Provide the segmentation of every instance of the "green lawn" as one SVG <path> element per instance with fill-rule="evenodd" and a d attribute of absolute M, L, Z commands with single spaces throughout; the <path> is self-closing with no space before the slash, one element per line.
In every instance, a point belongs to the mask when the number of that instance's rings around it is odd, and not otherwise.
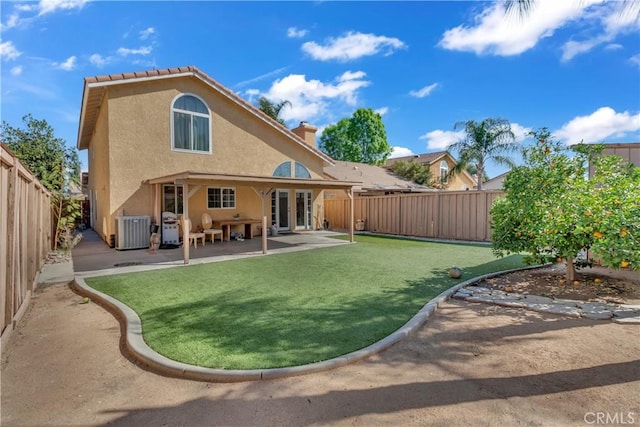
<path fill-rule="evenodd" d="M 232 369 L 251 369 L 290 366 L 325 360 L 362 348 L 379 340 L 402 326 L 429 300 L 459 282 L 448 277 L 447 270 L 454 264 L 464 269 L 463 280 L 486 273 L 523 266 L 520 255 L 496 260 L 489 246 L 446 244 L 357 235 L 357 244 L 231 261 L 85 279 L 90 286 L 116 298 L 135 310 L 142 321 L 144 338 L 148 345 L 161 354 L 174 360 L 205 367 Z"/>

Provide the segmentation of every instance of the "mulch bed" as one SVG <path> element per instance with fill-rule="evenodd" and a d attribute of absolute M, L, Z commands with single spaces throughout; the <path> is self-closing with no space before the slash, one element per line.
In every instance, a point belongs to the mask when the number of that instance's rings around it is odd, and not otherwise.
<path fill-rule="evenodd" d="M 579 283 L 575 284 L 564 281 L 565 275 L 565 265 L 557 264 L 550 267 L 516 272 L 481 281 L 478 285 L 507 292 L 576 300 L 609 302 L 621 304 L 640 304 L 640 272 L 633 272 L 626 270 L 617 271 L 599 267 L 587 268 L 577 271 L 577 279 Z"/>

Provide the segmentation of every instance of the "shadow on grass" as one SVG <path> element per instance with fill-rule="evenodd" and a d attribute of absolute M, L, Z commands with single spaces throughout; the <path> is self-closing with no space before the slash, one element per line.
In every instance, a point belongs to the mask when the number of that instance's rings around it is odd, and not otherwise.
<path fill-rule="evenodd" d="M 389 288 L 377 293 L 350 295 L 346 292 L 339 305 L 320 305 L 311 300 L 302 304 L 297 300 L 261 295 L 251 295 L 241 290 L 219 292 L 215 295 L 197 300 L 148 309 L 138 313 L 142 320 L 145 341 L 156 351 L 165 356 L 178 361 L 211 368 L 242 369 L 271 368 L 312 363 L 336 357 L 361 349 L 382 339 L 398 329 L 414 316 L 425 303 L 460 281 L 449 278 L 447 270 L 433 269 L 422 278 L 408 281 L 401 289 Z M 493 261 L 465 270 L 465 279 L 513 266 L 513 258 Z"/>

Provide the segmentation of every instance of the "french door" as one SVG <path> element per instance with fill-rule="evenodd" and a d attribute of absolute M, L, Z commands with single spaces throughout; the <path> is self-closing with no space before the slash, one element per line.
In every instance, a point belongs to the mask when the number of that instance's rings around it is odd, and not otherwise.
<path fill-rule="evenodd" d="M 288 190 L 279 190 L 277 189 L 272 192 L 272 223 L 277 224 L 279 231 L 288 231 L 291 229 L 290 222 L 290 206 L 289 197 L 290 195 Z"/>
<path fill-rule="evenodd" d="M 310 191 L 296 190 L 296 229 L 304 229 L 306 230 L 313 229 L 313 213 L 312 192 Z"/>

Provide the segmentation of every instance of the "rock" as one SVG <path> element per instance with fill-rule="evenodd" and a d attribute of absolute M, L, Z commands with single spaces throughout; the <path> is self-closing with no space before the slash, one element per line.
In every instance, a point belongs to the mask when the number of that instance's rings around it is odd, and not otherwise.
<path fill-rule="evenodd" d="M 588 319 L 599 320 L 605 320 L 610 319 L 613 317 L 613 313 L 611 311 L 605 310 L 603 311 L 583 311 L 582 316 L 583 317 Z"/>
<path fill-rule="evenodd" d="M 613 322 L 623 324 L 640 324 L 640 315 L 636 317 L 616 318 L 617 317 L 612 318 Z"/>
<path fill-rule="evenodd" d="M 455 267 L 450 268 L 448 272 L 451 278 L 458 279 L 462 276 L 462 271 L 460 268 L 453 266 Z"/>
<path fill-rule="evenodd" d="M 525 295 L 523 299 L 527 302 L 528 302 L 536 304 L 552 304 L 554 300 L 550 298 L 546 297 L 539 296 L 533 295 Z"/>

